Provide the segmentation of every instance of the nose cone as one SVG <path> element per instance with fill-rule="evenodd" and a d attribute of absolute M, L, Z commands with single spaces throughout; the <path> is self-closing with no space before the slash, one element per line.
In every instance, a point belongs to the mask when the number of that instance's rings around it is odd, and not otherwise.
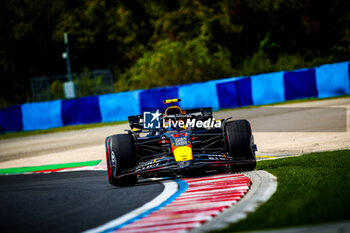
<path fill-rule="evenodd" d="M 182 168 L 187 167 L 192 165 L 193 157 L 192 149 L 192 145 L 190 144 L 183 146 L 173 146 L 172 149 L 174 157 L 178 165 Z"/>

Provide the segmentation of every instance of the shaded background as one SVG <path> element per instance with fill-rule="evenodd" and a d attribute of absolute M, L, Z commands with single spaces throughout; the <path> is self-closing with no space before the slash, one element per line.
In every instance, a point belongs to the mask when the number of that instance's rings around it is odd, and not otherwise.
<path fill-rule="evenodd" d="M 203 81 L 214 79 L 315 66 L 327 63 L 350 60 L 350 2 L 338 0 L 328 1 L 267 0 L 253 1 L 249 0 L 205 1 L 169 1 L 163 0 L 151 1 L 69 0 L 9 0 L 0 2 L 0 108 L 32 101 L 30 86 L 31 77 L 66 73 L 66 61 L 61 57 L 64 51 L 63 32 L 69 32 L 72 72 L 91 71 L 97 69 L 110 69 L 114 77 L 113 92 Z"/>

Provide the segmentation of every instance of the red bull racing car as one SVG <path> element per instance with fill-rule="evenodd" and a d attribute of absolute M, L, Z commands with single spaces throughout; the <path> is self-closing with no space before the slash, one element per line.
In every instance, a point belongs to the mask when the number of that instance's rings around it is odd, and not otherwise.
<path fill-rule="evenodd" d="M 132 130 L 127 130 L 128 134 L 118 134 L 107 137 L 105 141 L 106 150 L 108 179 L 111 184 L 117 186 L 127 186 L 136 184 L 139 177 L 163 177 L 187 175 L 196 172 L 204 172 L 208 170 L 230 170 L 231 172 L 253 170 L 256 165 L 255 152 L 257 148 L 254 142 L 250 124 L 247 120 L 233 120 L 228 119 L 218 120 L 214 119 L 211 108 L 188 109 L 184 110 L 173 104 L 180 101 L 180 99 L 164 100 L 163 104 L 172 104 L 162 112 L 158 111 L 150 112 L 145 112 L 141 115 L 129 116 L 129 123 Z"/>

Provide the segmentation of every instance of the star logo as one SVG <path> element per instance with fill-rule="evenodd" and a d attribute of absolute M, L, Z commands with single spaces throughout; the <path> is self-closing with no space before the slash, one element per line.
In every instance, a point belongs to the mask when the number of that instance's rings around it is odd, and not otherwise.
<path fill-rule="evenodd" d="M 144 127 L 145 129 L 149 129 L 160 128 L 161 124 L 160 118 L 161 114 L 158 109 L 156 112 L 144 112 Z"/>
<path fill-rule="evenodd" d="M 158 119 L 161 115 L 161 113 L 159 113 L 159 108 L 155 113 L 151 113 L 153 117 L 151 121 L 152 122 L 156 119 Z"/>

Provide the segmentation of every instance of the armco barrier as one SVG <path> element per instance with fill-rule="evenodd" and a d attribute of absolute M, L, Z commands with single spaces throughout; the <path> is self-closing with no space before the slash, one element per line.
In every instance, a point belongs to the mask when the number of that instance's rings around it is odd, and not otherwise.
<path fill-rule="evenodd" d="M 278 72 L 244 77 L 232 78 L 182 85 L 149 89 L 87 97 L 76 99 L 24 104 L 0 109 L 0 132 L 14 132 L 24 130 L 30 130 L 45 129 L 67 125 L 128 120 L 126 116 L 140 114 L 144 111 L 148 111 L 156 109 L 165 109 L 162 100 L 172 98 L 181 98 L 180 106 L 185 108 L 202 107 L 212 106 L 214 110 L 252 105 L 261 105 L 282 102 L 290 100 L 314 97 L 321 98 L 345 95 L 350 94 L 350 82 L 349 78 L 350 66 L 349 62 L 338 63 L 323 65 L 319 67 L 308 69 L 303 69 L 285 72 Z"/>

